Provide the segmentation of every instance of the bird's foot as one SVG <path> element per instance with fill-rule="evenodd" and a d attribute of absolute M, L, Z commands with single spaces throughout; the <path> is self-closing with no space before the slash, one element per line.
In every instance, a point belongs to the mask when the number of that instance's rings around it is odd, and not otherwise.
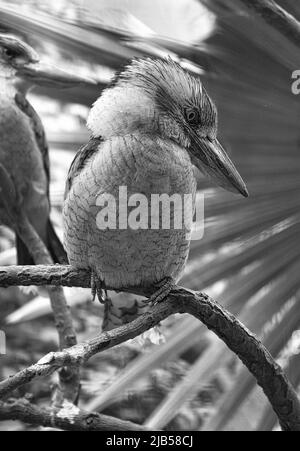
<path fill-rule="evenodd" d="M 108 295 L 106 287 L 105 282 L 100 279 L 94 271 L 92 271 L 91 274 L 91 281 L 92 299 L 94 303 L 96 296 L 96 294 L 101 304 L 105 304 L 107 300 L 111 300 L 110 299 Z"/>
<path fill-rule="evenodd" d="M 175 283 L 173 279 L 174 278 L 168 277 L 164 279 L 158 284 L 157 285 L 157 290 L 148 300 L 148 302 L 152 305 L 156 305 L 166 299 L 173 288 L 174 288 L 175 284 Z"/>

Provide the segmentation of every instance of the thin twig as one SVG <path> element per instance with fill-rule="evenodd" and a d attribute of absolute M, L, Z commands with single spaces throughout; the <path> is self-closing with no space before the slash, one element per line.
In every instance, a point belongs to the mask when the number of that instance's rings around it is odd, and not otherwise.
<path fill-rule="evenodd" d="M 150 311 L 139 317 L 131 323 L 101 334 L 90 340 L 79 344 L 63 351 L 50 353 L 43 358 L 37 363 L 9 378 L 0 383 L 0 399 L 8 395 L 18 388 L 28 383 L 37 378 L 48 376 L 52 374 L 61 367 L 68 366 L 77 367 L 88 361 L 92 357 L 97 354 L 136 337 L 150 329 L 172 314 L 177 311 L 176 301 L 175 305 L 169 302 L 164 302 L 153 307 Z"/>
<path fill-rule="evenodd" d="M 61 408 L 43 408 L 36 406 L 25 400 L 11 401 L 13 402 L 4 403 L 0 401 L 0 421 L 11 420 L 18 420 L 31 425 L 47 427 L 69 431 L 145 431 L 146 428 L 131 422 L 96 413 L 89 413 L 81 410 L 70 403 L 65 402 Z"/>
<path fill-rule="evenodd" d="M 298 46 L 300 45 L 300 22 L 296 20 L 296 18 L 281 7 L 273 0 L 239 0 L 247 7 L 253 10 L 259 14 L 265 21 L 275 28 L 284 35 L 291 41 Z"/>
<path fill-rule="evenodd" d="M 70 312 L 63 290 L 60 286 L 53 287 L 49 285 L 48 290 L 55 321 L 59 336 L 60 348 L 63 349 L 72 346 L 76 344 L 76 337 Z M 25 215 L 20 215 L 18 223 L 18 233 L 26 245 L 30 250 L 36 265 L 46 265 L 53 266 L 53 261 L 45 245 Z"/>
<path fill-rule="evenodd" d="M 71 314 L 63 290 L 62 286 L 48 286 L 48 291 L 56 327 L 58 332 L 60 349 L 68 348 L 75 345 L 77 342 Z M 45 245 L 29 221 L 27 217 L 20 208 L 17 212 L 14 208 L 6 207 L 14 223 L 16 231 L 19 236 L 23 241 L 28 249 L 30 249 L 31 254 L 36 264 L 53 265 L 53 261 Z M 75 368 L 68 368 L 66 367 L 60 370 L 59 375 L 60 389 L 65 399 L 75 402 L 78 396 L 80 388 L 80 371 L 79 367 Z"/>
<path fill-rule="evenodd" d="M 148 312 L 131 323 L 109 332 L 104 333 L 89 341 L 75 346 L 62 352 L 49 354 L 37 364 L 0 383 L 0 397 L 9 394 L 16 388 L 38 377 L 47 376 L 65 365 L 76 366 L 80 365 L 96 354 L 124 342 L 137 336 L 156 325 L 164 319 L 175 313 L 189 313 L 197 318 L 218 335 L 227 345 L 243 362 L 255 377 L 258 383 L 263 389 L 279 419 L 284 430 L 300 431 L 300 404 L 296 393 L 283 371 L 258 339 L 253 335 L 233 316 L 217 303 L 206 295 L 188 290 L 180 287 L 175 287 L 164 302 L 151 308 Z M 76 270 L 66 267 L 53 266 L 53 278 L 50 277 L 52 267 L 46 267 L 47 271 L 43 276 L 44 267 L 34 267 L 34 277 L 41 276 L 39 283 L 67 284 L 76 279 Z M 0 268 L 0 285 L 6 285 L 10 282 L 20 285 L 24 282 L 24 268 L 15 268 L 15 274 L 11 268 Z M 81 284 L 86 287 L 90 278 L 87 272 L 79 271 L 76 287 Z M 148 296 L 155 291 L 155 287 L 146 289 L 144 294 Z M 134 288 L 129 290 L 136 294 L 142 294 L 143 290 Z"/>

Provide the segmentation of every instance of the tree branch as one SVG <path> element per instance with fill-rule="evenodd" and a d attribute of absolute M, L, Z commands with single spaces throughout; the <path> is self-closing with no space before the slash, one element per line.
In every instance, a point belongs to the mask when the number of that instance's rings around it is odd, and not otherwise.
<path fill-rule="evenodd" d="M 75 287 L 90 288 L 90 283 L 91 275 L 89 271 L 75 269 L 71 266 L 54 265 L 50 266 L 40 265 L 34 266 L 12 266 L 0 267 L 0 286 L 4 287 L 15 286 L 32 286 L 30 285 L 41 286 L 45 285 L 60 286 Z"/>
<path fill-rule="evenodd" d="M 300 45 L 300 24 L 293 15 L 290 14 L 281 7 L 273 0 L 239 0 L 247 7 L 253 10 L 257 13 L 268 23 L 275 28 L 284 35 L 291 41 L 298 46 Z"/>
<path fill-rule="evenodd" d="M 38 286 L 42 286 L 46 285 L 57 286 L 73 287 L 90 288 L 91 284 L 91 274 L 89 270 L 77 269 L 68 265 L 45 265 L 23 266 L 8 266 L 0 267 L 0 286 L 4 287 L 15 286 L 29 286 L 33 285 Z M 119 291 L 133 293 L 139 295 L 149 295 L 153 294 L 153 287 L 143 288 L 132 287 L 128 288 L 123 288 Z M 111 287 L 107 287 L 108 290 L 116 291 Z"/>
<path fill-rule="evenodd" d="M 131 422 L 120 420 L 112 417 L 96 413 L 89 413 L 81 410 L 72 404 L 67 402 L 60 408 L 43 408 L 32 405 L 28 400 L 19 400 L 6 403 L 0 402 L 0 421 L 11 420 L 18 420 L 28 424 L 33 425 L 61 429 L 67 431 L 145 431 L 146 428 Z"/>
<path fill-rule="evenodd" d="M 51 353 L 45 357 L 41 361 L 0 384 L 0 397 L 7 395 L 17 388 L 31 381 L 37 377 L 46 376 L 66 365 L 76 367 L 87 361 L 96 354 L 124 342 L 137 336 L 156 325 L 173 313 L 188 313 L 194 316 L 204 323 L 208 328 L 215 332 L 242 361 L 254 376 L 270 401 L 279 419 L 284 430 L 295 431 L 300 431 L 300 404 L 296 393 L 283 371 L 258 339 L 253 335 L 233 316 L 217 303 L 206 295 L 188 290 L 177 286 L 172 291 L 167 300 L 153 307 L 146 313 L 129 324 L 102 334 L 89 341 L 57 353 Z M 37 281 L 38 285 L 47 283 L 88 287 L 90 280 L 89 272 L 77 271 L 69 267 L 53 266 L 55 267 L 32 267 L 33 275 L 30 274 L 30 268 L 11 267 L 5 268 L 0 268 L 0 286 L 11 284 L 17 285 L 28 284 L 26 276 Z M 124 290 L 137 294 L 151 295 L 157 289 L 154 287 L 144 290 L 132 288 Z"/>
<path fill-rule="evenodd" d="M 139 317 L 131 323 L 101 334 L 90 340 L 76 345 L 60 352 L 50 353 L 43 358 L 37 363 L 9 378 L 0 383 L 0 399 L 8 395 L 15 390 L 37 378 L 51 375 L 60 368 L 65 366 L 78 367 L 89 360 L 90 358 L 99 353 L 123 343 L 140 335 L 161 322 L 161 321 L 177 311 L 176 302 L 174 306 L 172 302 L 164 302 L 153 307 L 150 311 Z"/>

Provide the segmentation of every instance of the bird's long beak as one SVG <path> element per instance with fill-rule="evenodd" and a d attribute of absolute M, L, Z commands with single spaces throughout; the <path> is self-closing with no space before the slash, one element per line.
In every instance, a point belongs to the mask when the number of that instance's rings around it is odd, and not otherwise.
<path fill-rule="evenodd" d="M 190 148 L 191 158 L 196 167 L 207 175 L 217 184 L 227 190 L 240 193 L 247 198 L 249 195 L 246 185 L 224 149 L 217 139 L 203 138 L 199 137 L 194 133 Z"/>
<path fill-rule="evenodd" d="M 29 63 L 17 69 L 17 76 L 26 82 L 33 85 L 40 86 L 52 87 L 61 88 L 71 88 L 83 84 L 89 83 L 96 84 L 93 80 L 86 78 L 74 75 L 58 68 L 57 67 L 40 62 L 32 62 L 34 63 Z"/>

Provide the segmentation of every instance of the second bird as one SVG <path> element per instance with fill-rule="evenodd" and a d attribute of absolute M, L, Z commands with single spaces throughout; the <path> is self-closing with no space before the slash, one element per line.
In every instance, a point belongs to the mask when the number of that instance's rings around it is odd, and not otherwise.
<path fill-rule="evenodd" d="M 29 220 L 43 241 L 47 246 L 54 261 L 64 263 L 67 259 L 62 245 L 55 232 L 50 220 L 49 182 L 50 177 L 48 147 L 42 123 L 38 115 L 26 98 L 27 91 L 35 86 L 69 87 L 79 85 L 83 80 L 58 69 L 40 63 L 37 53 L 29 46 L 15 37 L 6 35 L 0 35 L 0 174 L 2 187 L 0 191 L 0 223 L 15 229 L 17 225 L 13 223 L 5 205 L 7 200 L 5 192 L 9 186 L 13 186 L 18 200 L 18 205 L 9 206 L 23 209 Z M 25 265 L 34 263 L 30 253 L 18 235 L 16 241 L 18 260 L 18 264 Z"/>

